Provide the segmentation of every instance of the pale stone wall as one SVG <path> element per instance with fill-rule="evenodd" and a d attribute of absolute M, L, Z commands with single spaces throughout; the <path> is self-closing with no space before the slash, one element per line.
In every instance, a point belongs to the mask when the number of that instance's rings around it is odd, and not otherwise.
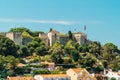
<path fill-rule="evenodd" d="M 51 47 L 56 41 L 60 41 L 60 36 L 59 32 L 49 32 L 48 35 L 48 37 L 50 45 Z"/>
<path fill-rule="evenodd" d="M 0 35 L 6 36 L 6 32 L 0 32 Z"/>
<path fill-rule="evenodd" d="M 66 71 L 66 74 L 71 77 L 71 80 L 79 80 L 77 79 L 78 75 L 71 69 L 70 69 Z"/>
<path fill-rule="evenodd" d="M 13 32 L 8 32 L 10 33 L 6 33 L 6 37 L 7 37 L 12 40 L 14 41 L 14 37 Z"/>
<path fill-rule="evenodd" d="M 47 47 L 49 44 L 49 42 L 47 34 L 43 33 L 39 33 L 39 36 L 41 39 L 45 44 Z"/>
<path fill-rule="evenodd" d="M 16 44 L 21 45 L 22 45 L 22 33 L 20 32 L 8 32 L 10 33 L 6 33 L 6 37 L 7 37 L 15 42 Z"/>
<path fill-rule="evenodd" d="M 83 46 L 84 45 L 86 44 L 87 39 L 87 35 L 83 33 L 79 34 L 74 34 L 74 35 L 76 42 Z"/>

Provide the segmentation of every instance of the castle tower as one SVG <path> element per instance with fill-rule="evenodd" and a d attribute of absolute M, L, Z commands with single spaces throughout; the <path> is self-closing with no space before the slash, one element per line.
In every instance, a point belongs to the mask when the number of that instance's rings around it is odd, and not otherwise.
<path fill-rule="evenodd" d="M 48 33 L 49 45 L 52 46 L 54 42 L 59 41 L 60 41 L 60 32 L 59 32 L 55 30 L 52 30 Z"/>
<path fill-rule="evenodd" d="M 6 37 L 7 37 L 15 42 L 16 44 L 21 45 L 22 45 L 22 33 L 20 32 L 8 32 L 10 33 L 6 33 Z"/>
<path fill-rule="evenodd" d="M 87 39 L 87 35 L 81 32 L 78 32 L 74 34 L 74 35 L 76 42 L 83 46 L 84 45 L 86 44 Z"/>

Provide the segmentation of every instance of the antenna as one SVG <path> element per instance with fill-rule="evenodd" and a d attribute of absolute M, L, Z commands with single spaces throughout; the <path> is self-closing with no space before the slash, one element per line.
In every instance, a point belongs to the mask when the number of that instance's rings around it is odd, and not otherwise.
<path fill-rule="evenodd" d="M 86 25 L 84 25 L 84 31 L 86 34 Z"/>

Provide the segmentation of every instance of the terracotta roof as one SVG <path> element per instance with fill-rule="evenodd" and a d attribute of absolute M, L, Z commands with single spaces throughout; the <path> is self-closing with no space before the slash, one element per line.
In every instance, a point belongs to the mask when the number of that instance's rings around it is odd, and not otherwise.
<path fill-rule="evenodd" d="M 81 72 L 84 68 L 72 68 L 73 71 L 77 73 Z"/>
<path fill-rule="evenodd" d="M 76 32 L 78 33 L 74 33 L 77 34 L 84 34 L 81 32 Z"/>
<path fill-rule="evenodd" d="M 59 33 L 59 31 L 53 30 L 49 32 L 55 33 Z"/>
<path fill-rule="evenodd" d="M 70 77 L 66 74 L 47 74 L 43 75 L 41 75 L 39 76 L 46 77 Z"/>
<path fill-rule="evenodd" d="M 22 77 L 16 76 L 18 77 L 10 77 L 6 79 L 8 80 L 35 80 L 31 77 Z"/>
<path fill-rule="evenodd" d="M 120 75 L 120 70 L 118 73 L 119 77 Z"/>
<path fill-rule="evenodd" d="M 23 67 L 27 65 L 20 63 L 16 66 L 19 67 Z"/>
<path fill-rule="evenodd" d="M 46 62 L 45 60 L 44 64 L 51 65 L 55 65 L 55 63 L 51 62 Z"/>

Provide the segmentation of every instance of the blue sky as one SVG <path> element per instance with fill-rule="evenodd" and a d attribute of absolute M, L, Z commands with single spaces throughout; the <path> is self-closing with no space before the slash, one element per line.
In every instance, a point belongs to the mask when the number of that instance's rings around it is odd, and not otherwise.
<path fill-rule="evenodd" d="M 103 44 L 108 43 L 106 42 L 111 42 L 120 47 L 120 23 L 120 0 L 0 0 L 0 32 L 4 32 L 9 30 L 10 28 L 17 27 L 26 27 L 34 31 L 41 31 L 48 32 L 50 28 L 52 28 L 64 33 L 67 33 L 68 30 L 74 31 L 76 28 L 76 31 L 84 31 L 83 28 L 85 24 L 86 26 L 86 33 L 88 34 L 88 38 L 91 40 L 95 41 L 99 41 Z"/>

